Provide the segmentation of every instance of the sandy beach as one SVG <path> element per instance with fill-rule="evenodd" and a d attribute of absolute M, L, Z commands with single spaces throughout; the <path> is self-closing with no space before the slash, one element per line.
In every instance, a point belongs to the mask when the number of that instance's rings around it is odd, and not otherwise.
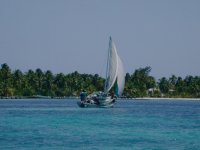
<path fill-rule="evenodd" d="M 186 100 L 198 100 L 199 102 L 200 98 L 163 98 L 149 97 L 138 97 L 136 98 L 128 98 L 128 100 L 181 100 L 179 101 Z"/>

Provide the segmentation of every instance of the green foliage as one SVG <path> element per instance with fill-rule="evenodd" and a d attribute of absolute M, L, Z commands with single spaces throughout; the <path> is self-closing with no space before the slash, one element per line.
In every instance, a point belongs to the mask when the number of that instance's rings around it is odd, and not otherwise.
<path fill-rule="evenodd" d="M 103 90 L 104 83 L 104 79 L 100 77 L 96 73 L 95 75 L 85 74 L 80 74 L 76 71 L 70 74 L 65 75 L 61 73 L 55 75 L 49 70 L 45 72 L 44 72 L 40 69 L 39 68 L 34 71 L 29 69 L 27 73 L 23 73 L 19 70 L 15 70 L 13 73 L 7 64 L 2 64 L 0 70 L 0 96 L 28 96 L 39 95 L 55 97 L 72 96 L 79 96 L 81 89 L 84 89 L 88 91 L 88 93 L 95 91 Z"/>
<path fill-rule="evenodd" d="M 3 96 L 12 96 L 13 94 L 12 81 L 11 83 L 12 77 L 11 70 L 7 64 L 6 63 L 1 65 L 0 76 L 0 94 Z"/>
<path fill-rule="evenodd" d="M 149 75 L 150 71 L 151 71 L 151 67 L 147 67 L 143 68 L 136 69 L 135 72 L 131 75 L 127 73 L 125 77 L 125 82 L 126 80 L 124 94 L 129 97 L 143 97 L 148 95 L 147 90 L 150 88 L 154 88 L 156 84 L 155 78 Z"/>
<path fill-rule="evenodd" d="M 97 74 L 93 75 L 89 74 L 81 74 L 76 71 L 72 73 L 66 75 L 62 73 L 57 74 L 53 74 L 50 70 L 44 72 L 39 68 L 34 71 L 29 69 L 28 72 L 24 73 L 19 70 L 11 71 L 10 67 L 6 63 L 1 65 L 0 72 L 0 96 L 28 96 L 39 95 L 55 97 L 72 96 L 79 96 L 80 91 L 83 89 L 90 93 L 97 91 L 102 91 L 104 87 L 105 80 Z M 146 67 L 137 69 L 131 74 L 127 73 L 125 77 L 125 81 L 124 96 L 129 97 L 143 97 L 147 96 L 156 97 L 193 97 L 195 98 L 200 97 L 200 76 L 187 76 L 183 79 L 174 75 L 169 78 L 164 77 L 159 79 L 157 83 L 154 77 L 149 75 L 151 71 L 151 67 Z"/>

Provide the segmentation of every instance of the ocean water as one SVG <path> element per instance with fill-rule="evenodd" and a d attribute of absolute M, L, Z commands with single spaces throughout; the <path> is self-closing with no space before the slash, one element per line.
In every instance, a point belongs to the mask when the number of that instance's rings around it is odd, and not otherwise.
<path fill-rule="evenodd" d="M 73 150 L 77 149 L 82 150 L 200 150 L 200 101 L 192 101 L 160 100 L 118 100 L 114 108 L 80 108 L 76 105 L 77 100 L 41 100 L 37 99 L 29 100 L 21 100 L 0 100 L 0 150 Z"/>

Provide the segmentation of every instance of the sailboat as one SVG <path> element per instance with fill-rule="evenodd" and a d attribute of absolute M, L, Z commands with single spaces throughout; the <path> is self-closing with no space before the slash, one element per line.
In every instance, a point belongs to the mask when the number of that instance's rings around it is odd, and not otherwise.
<path fill-rule="evenodd" d="M 124 69 L 123 64 L 117 52 L 116 47 L 110 36 L 109 43 L 108 54 L 107 63 L 106 74 L 106 78 L 103 91 L 98 91 L 91 94 L 77 102 L 78 106 L 81 107 L 113 107 L 115 102 L 116 102 L 117 97 L 120 97 L 122 94 L 124 89 L 125 79 Z M 115 95 L 112 91 L 110 94 L 110 92 L 113 87 L 115 87 Z"/>

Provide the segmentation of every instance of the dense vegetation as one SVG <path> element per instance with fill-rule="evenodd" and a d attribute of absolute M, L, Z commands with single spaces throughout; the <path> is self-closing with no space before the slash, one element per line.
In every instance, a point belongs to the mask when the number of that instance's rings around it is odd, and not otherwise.
<path fill-rule="evenodd" d="M 81 90 L 81 89 L 85 89 L 88 93 L 92 93 L 94 91 L 98 91 L 103 90 L 105 80 L 97 74 L 93 75 L 87 74 L 81 74 L 76 71 L 72 73 L 66 75 L 62 73 L 54 74 L 49 70 L 44 72 L 39 68 L 34 71 L 33 70 L 29 70 L 25 73 L 19 70 L 11 71 L 10 67 L 6 64 L 2 64 L 0 70 L 0 97 L 17 96 L 28 96 L 39 95 L 55 97 L 74 96 L 78 96 Z M 183 79 L 174 75 L 169 78 L 164 77 L 160 79 L 156 82 L 155 78 L 149 75 L 151 70 L 150 66 L 148 67 L 136 69 L 133 74 L 126 73 L 125 82 L 124 97 L 143 97 L 147 96 L 154 97 L 191 97 L 195 98 L 200 97 L 200 76 L 188 76 Z"/>

